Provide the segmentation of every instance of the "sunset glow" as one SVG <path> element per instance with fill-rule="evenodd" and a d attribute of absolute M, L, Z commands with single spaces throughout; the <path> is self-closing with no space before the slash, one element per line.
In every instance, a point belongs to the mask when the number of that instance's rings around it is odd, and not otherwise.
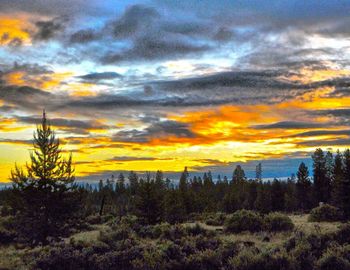
<path fill-rule="evenodd" d="M 341 26 L 349 22 L 350 3 L 329 5 L 324 1 L 311 1 L 314 7 L 307 13 L 299 0 L 290 13 L 291 5 L 288 1 L 279 1 L 280 5 L 267 5 L 268 1 L 246 1 L 241 5 L 236 1 L 225 1 L 210 8 L 210 1 L 66 1 L 41 1 L 41 8 L 35 8 L 25 1 L 0 2 L 0 112 L 2 116 L 0 123 L 0 182 L 7 182 L 10 171 L 15 163 L 22 165 L 28 160 L 33 132 L 45 109 L 66 153 L 73 152 L 77 178 L 87 180 L 131 170 L 140 172 L 162 170 L 169 173 L 181 172 L 185 166 L 194 172 L 211 170 L 218 173 L 232 171 L 232 163 L 275 161 L 276 168 L 285 160 L 307 159 L 317 146 L 336 151 L 350 147 L 350 47 L 349 30 Z M 286 164 L 278 175 L 271 175 L 266 170 L 264 176 L 285 177 L 297 169 Z"/>

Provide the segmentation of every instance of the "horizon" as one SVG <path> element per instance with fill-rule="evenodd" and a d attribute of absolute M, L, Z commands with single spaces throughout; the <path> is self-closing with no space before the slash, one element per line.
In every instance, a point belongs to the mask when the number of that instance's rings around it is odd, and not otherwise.
<path fill-rule="evenodd" d="M 350 148 L 350 32 L 348 28 L 350 9 L 350 1 L 277 1 L 273 4 L 269 1 L 196 1 L 192 0 L 166 1 L 153 0 L 123 1 L 81 1 L 56 0 L 37 3 L 15 0 L 0 2 L 0 110 L 2 118 L 0 125 L 0 183 L 10 182 L 8 177 L 16 162 L 20 166 L 29 160 L 34 128 L 40 123 L 42 109 L 46 110 L 48 119 L 61 143 L 65 154 L 72 152 L 78 180 L 93 181 L 110 177 L 113 173 L 133 171 L 141 172 L 161 170 L 170 175 L 179 175 L 186 166 L 192 175 L 212 171 L 214 179 L 218 173 L 230 177 L 236 165 L 241 164 L 248 178 L 254 178 L 256 165 L 262 162 L 263 178 L 286 178 L 297 171 L 300 163 L 305 162 L 311 174 L 311 156 L 316 148 L 334 152 Z"/>

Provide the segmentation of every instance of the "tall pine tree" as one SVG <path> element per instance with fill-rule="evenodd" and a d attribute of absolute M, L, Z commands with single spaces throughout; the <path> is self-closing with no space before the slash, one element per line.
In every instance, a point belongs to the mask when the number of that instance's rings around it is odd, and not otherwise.
<path fill-rule="evenodd" d="M 62 158 L 59 141 L 56 139 L 55 134 L 49 125 L 44 111 L 41 125 L 38 126 L 34 137 L 33 150 L 30 154 L 30 162 L 26 166 L 26 171 L 16 166 L 10 175 L 13 182 L 13 196 L 10 202 L 17 211 L 17 225 L 21 236 L 28 240 L 35 242 L 46 243 L 49 236 L 53 237 L 62 235 L 64 228 L 68 221 L 72 219 L 79 206 L 80 195 L 78 197 L 77 187 L 73 185 L 74 177 L 74 170 L 72 166 L 72 155 L 67 159 Z"/>

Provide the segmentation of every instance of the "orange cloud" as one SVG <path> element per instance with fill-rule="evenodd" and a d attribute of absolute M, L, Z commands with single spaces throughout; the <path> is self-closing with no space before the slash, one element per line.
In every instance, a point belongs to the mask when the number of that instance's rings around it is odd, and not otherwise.
<path fill-rule="evenodd" d="M 16 45 L 20 44 L 25 45 L 31 45 L 31 38 L 29 33 L 33 28 L 32 24 L 29 21 L 29 16 L 25 14 L 10 14 L 12 15 L 4 14 L 0 14 L 0 45 Z"/>

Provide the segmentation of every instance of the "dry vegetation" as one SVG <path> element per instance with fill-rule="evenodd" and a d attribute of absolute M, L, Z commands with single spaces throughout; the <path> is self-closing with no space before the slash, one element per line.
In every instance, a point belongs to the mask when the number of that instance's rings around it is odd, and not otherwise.
<path fill-rule="evenodd" d="M 198 223 L 202 229 L 215 233 L 218 237 L 218 238 L 226 242 L 235 242 L 239 241 L 248 245 L 253 245 L 262 251 L 268 251 L 281 246 L 297 232 L 299 231 L 303 232 L 307 235 L 314 234 L 324 234 L 337 231 L 340 225 L 340 222 L 309 222 L 307 213 L 302 215 L 289 215 L 295 226 L 295 229 L 291 231 L 281 232 L 258 232 L 252 233 L 248 232 L 234 233 L 228 233 L 224 231 L 224 226 L 214 226 L 205 224 L 203 221 L 183 223 L 181 226 L 186 228 L 191 227 L 195 227 Z M 0 269 L 19 269 L 17 270 L 31 269 L 27 262 L 32 259 L 31 256 L 42 249 L 42 247 L 37 247 L 33 249 L 18 244 L 0 245 Z M 91 246 L 99 242 L 101 232 L 108 230 L 111 224 L 105 223 L 103 224 L 95 225 L 91 225 L 89 230 L 76 233 L 65 240 L 66 243 L 79 243 L 85 246 Z M 157 240 L 146 237 L 141 240 L 151 246 L 155 245 L 156 241 Z"/>

